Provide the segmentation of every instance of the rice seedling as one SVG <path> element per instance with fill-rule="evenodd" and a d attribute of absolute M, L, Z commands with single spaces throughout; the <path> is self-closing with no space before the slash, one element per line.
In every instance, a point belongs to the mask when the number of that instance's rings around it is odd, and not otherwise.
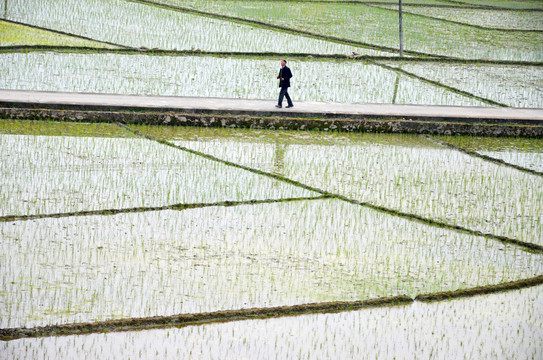
<path fill-rule="evenodd" d="M 134 134 L 124 130 L 115 125 L 99 123 L 97 124 L 79 123 L 44 121 L 34 121 L 0 120 L 0 134 L 9 135 L 24 135 L 47 136 L 93 137 L 106 138 L 134 138 Z"/>
<path fill-rule="evenodd" d="M 525 0 L 521 1 L 513 0 L 462 0 L 462 3 L 470 5 L 481 6 L 493 7 L 497 8 L 516 9 L 543 9 L 543 6 L 540 1 L 534 0 Z"/>

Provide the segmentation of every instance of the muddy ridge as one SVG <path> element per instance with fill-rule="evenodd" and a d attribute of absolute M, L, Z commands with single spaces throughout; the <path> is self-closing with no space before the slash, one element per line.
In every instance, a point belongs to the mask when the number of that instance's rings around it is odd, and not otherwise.
<path fill-rule="evenodd" d="M 417 295 L 415 299 L 416 301 L 431 302 L 463 297 L 468 297 L 495 293 L 521 289 L 536 286 L 543 284 L 543 274 L 532 278 L 520 280 L 493 285 L 476 287 L 468 289 L 463 289 L 452 291 L 433 293 Z"/>
<path fill-rule="evenodd" d="M 16 328 L 0 329 L 0 340 L 6 341 L 23 338 L 65 335 L 77 335 L 102 332 L 139 330 L 174 326 L 179 327 L 191 325 L 246 320 L 319 313 L 337 312 L 387 306 L 398 306 L 412 303 L 414 299 L 401 295 L 395 297 L 371 299 L 372 300 L 342 302 L 344 301 L 305 304 L 298 305 L 220 311 L 204 313 L 181 314 L 169 316 L 159 316 L 143 318 L 134 318 L 104 321 L 100 322 L 68 324 L 29 328 Z"/>
<path fill-rule="evenodd" d="M 377 61 L 383 61 L 407 63 L 432 63 L 465 64 L 507 65 L 530 66 L 543 66 L 543 62 L 539 61 L 525 61 L 490 59 L 476 59 L 450 58 L 446 59 L 423 57 L 408 57 L 373 55 L 330 54 L 308 53 L 294 53 L 290 52 L 282 53 L 267 51 L 252 52 L 234 51 L 210 51 L 198 49 L 192 50 L 186 50 L 164 49 L 157 48 L 145 49 L 126 47 L 127 48 L 102 48 L 83 46 L 45 45 L 8 45 L 4 46 L 0 46 L 0 53 L 31 52 L 46 52 L 50 51 L 62 53 L 78 53 L 87 54 L 91 53 L 158 56 L 199 56 L 222 57 L 244 58 L 261 59 L 275 59 L 283 57 L 300 60 L 338 60 L 364 62 Z"/>
<path fill-rule="evenodd" d="M 395 133 L 441 135 L 460 135 L 479 136 L 543 138 L 543 124 L 537 120 L 515 120 L 502 124 L 503 120 L 491 118 L 458 118 L 453 116 L 444 118 L 433 118 L 428 116 L 333 114 L 302 113 L 290 112 L 288 114 L 262 111 L 250 114 L 235 110 L 230 111 L 167 109 L 123 108 L 108 106 L 94 106 L 91 110 L 84 106 L 72 105 L 57 105 L 4 102 L 0 101 L 0 118 L 16 120 L 37 120 L 100 123 L 123 123 L 127 124 L 243 128 L 278 130 L 304 130 L 374 133 Z"/>
<path fill-rule="evenodd" d="M 91 334 L 96 333 L 129 331 L 173 327 L 177 327 L 258 319 L 263 319 L 310 314 L 342 312 L 372 308 L 409 305 L 415 301 L 426 302 L 440 301 L 509 291 L 536 286 L 543 284 L 543 274 L 532 278 L 492 285 L 458 290 L 417 295 L 415 299 L 402 295 L 391 297 L 357 301 L 340 301 L 260 308 L 229 310 L 201 313 L 182 314 L 167 316 L 159 316 L 140 318 L 132 318 L 85 323 L 63 324 L 29 328 L 8 328 L 0 329 L 0 340 L 6 341 L 24 338 Z"/>
<path fill-rule="evenodd" d="M 5 222 L 22 221 L 49 218 L 59 218 L 77 216 L 116 215 L 119 214 L 169 210 L 182 210 L 209 207 L 230 207 L 242 205 L 251 205 L 288 202 L 303 201 L 317 200 L 329 198 L 330 196 L 321 195 L 321 196 L 274 199 L 235 201 L 226 201 L 210 203 L 183 203 L 153 207 L 139 207 L 127 208 L 79 211 L 60 213 L 45 214 L 23 215 L 12 215 L 0 216 L 0 222 Z"/>

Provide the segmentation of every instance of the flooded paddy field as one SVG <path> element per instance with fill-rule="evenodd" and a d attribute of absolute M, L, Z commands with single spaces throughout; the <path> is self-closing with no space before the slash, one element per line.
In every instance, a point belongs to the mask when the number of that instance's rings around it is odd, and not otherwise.
<path fill-rule="evenodd" d="M 3 164 L 0 176 L 2 185 L 9 189 L 11 199 L 3 203 L 0 209 L 0 215 L 41 214 L 117 208 L 158 206 L 167 204 L 272 199 L 317 195 L 306 190 L 268 178 L 237 169 L 142 139 L 120 139 L 89 137 L 85 138 L 71 137 L 42 137 L 19 135 L 2 135 L 2 148 L 9 149 L 9 154 L 3 155 Z M 213 172 L 221 175 L 210 176 Z"/>
<path fill-rule="evenodd" d="M 352 4 L 308 2 L 298 3 L 288 2 L 199 0 L 161 0 L 160 2 L 174 5 L 187 6 L 196 9 L 296 28 L 318 33 L 322 33 L 346 39 L 362 41 L 380 46 L 395 47 L 398 41 L 398 2 L 391 9 L 370 5 Z M 510 60 L 540 61 L 543 54 L 541 44 L 542 34 L 538 32 L 527 32 L 519 34 L 507 32 L 495 32 L 470 26 L 470 18 L 477 17 L 480 24 L 494 24 L 496 19 L 490 16 L 482 18 L 477 14 L 460 19 L 460 24 L 442 20 L 438 17 L 423 17 L 409 11 L 409 6 L 403 15 L 405 26 L 406 49 L 424 53 L 465 58 L 486 58 Z M 518 27 L 530 29 L 542 18 L 539 12 L 532 16 L 524 16 L 529 20 L 515 21 L 515 14 L 504 15 Z"/>
<path fill-rule="evenodd" d="M 436 138 L 438 139 L 463 148 L 469 150 L 514 164 L 539 172 L 543 172 L 543 152 L 541 140 L 536 139 L 516 138 L 506 138 L 499 139 L 488 137 L 457 137 L 445 136 Z"/>
<path fill-rule="evenodd" d="M 419 135 L 353 134 L 137 126 L 127 129 L 116 125 L 15 121 L 0 122 L 0 144 L 3 155 L 0 230 L 0 269 L 2 274 L 0 298 L 1 330 L 80 323 L 329 302 L 369 300 L 404 295 L 412 299 L 422 294 L 432 294 L 536 278 L 543 273 L 543 252 L 511 242 L 498 241 L 496 236 L 505 236 L 542 246 L 542 177 L 464 154 Z M 0 344 L 4 354 L 20 359 L 40 352 L 47 358 L 58 356 L 77 358 L 82 350 L 92 359 L 110 352 L 127 355 L 155 351 L 161 356 L 220 357 L 224 350 L 232 357 L 245 357 L 248 351 L 275 357 L 311 357 L 314 351 L 327 358 L 326 351 L 357 358 L 370 342 L 372 354 L 429 352 L 428 345 L 447 344 L 434 350 L 452 351 L 464 340 L 457 353 L 490 356 L 497 350 L 482 343 L 489 336 L 507 351 L 523 346 L 527 359 L 542 352 L 535 340 L 543 326 L 536 313 L 541 291 L 540 287 L 434 304 L 416 301 L 412 304 L 325 315 L 308 315 L 134 332 L 11 340 Z M 454 137 L 434 138 L 490 154 L 506 151 L 515 155 L 511 159 L 524 159 L 543 154 L 542 140 L 494 139 L 479 141 Z M 405 339 L 400 343 L 373 341 L 392 328 Z M 437 225 L 435 219 L 474 230 L 464 231 Z M 517 342 L 501 332 L 512 328 L 524 338 Z M 257 340 L 270 333 L 276 344 Z M 319 333 L 301 342 L 307 330 Z M 156 208 L 174 204 L 189 205 L 164 209 Z M 517 311 L 519 316 L 506 317 L 507 311 Z M 452 316 L 460 322 L 454 324 L 445 319 Z M 130 129 L 151 136 L 145 139 Z M 490 317 L 489 308 L 501 315 Z M 430 221 L 418 221 L 417 216 L 427 217 Z M 108 210 L 127 209 L 123 214 Z M 476 332 L 475 342 L 467 338 Z"/>
<path fill-rule="evenodd" d="M 342 196 L 407 213 L 414 213 L 437 221 L 464 226 L 481 231 L 543 244 L 543 218 L 540 210 L 543 199 L 543 184 L 542 177 L 495 164 L 443 146 L 427 138 L 411 135 L 360 135 L 277 132 L 269 138 L 266 132 L 224 130 L 225 137 L 217 138 L 208 130 L 202 129 L 202 137 L 196 136 L 184 128 L 152 127 L 134 127 L 145 133 L 182 146 L 269 172 L 279 172 L 286 177 Z M 535 162 L 542 153 L 542 140 L 525 140 L 533 145 L 531 151 L 510 146 L 509 151 L 517 157 L 534 157 Z M 456 142 L 463 138 L 442 137 Z M 512 140 L 505 140 L 505 145 Z"/>
<path fill-rule="evenodd" d="M 277 94 L 275 75 L 277 60 L 265 59 L 224 58 L 193 56 L 154 56 L 107 54 L 59 54 L 50 53 L 0 54 L 0 59 L 6 63 L 5 74 L 0 80 L 0 86 L 7 89 L 126 94 L 270 99 L 271 108 Z M 378 65 L 358 62 L 293 60 L 289 62 L 297 69 L 297 80 L 290 90 L 298 100 L 341 102 L 453 105 L 460 106 L 489 106 L 485 102 L 470 96 L 459 94 L 445 88 L 383 68 Z M 527 95 L 525 87 L 509 89 L 507 101 L 518 107 L 543 106 L 543 92 L 534 87 Z M 470 87 L 471 78 L 461 77 L 458 82 L 462 86 Z M 480 93 L 492 99 L 503 100 L 503 95 L 492 93 Z M 518 82 L 518 74 L 504 74 L 504 78 L 512 77 L 511 82 Z M 114 73 L 117 79 L 113 83 L 110 78 Z M 491 88 L 493 83 L 482 85 L 486 88 Z M 527 76 L 535 78 L 539 72 Z M 231 80 L 232 73 L 239 74 Z M 336 82 L 339 77 L 345 81 Z M 35 63 L 43 64 L 36 68 Z"/>
<path fill-rule="evenodd" d="M 484 2 L 407 1 L 404 10 L 404 61 L 399 61 L 398 11 L 393 3 L 294 1 L 220 1 L 166 0 L 154 1 L 100 0 L 40 1 L 18 0 L 5 3 L 3 18 L 10 22 L 0 22 L 0 61 L 3 67 L 0 88 L 6 89 L 152 95 L 193 96 L 263 99 L 276 99 L 276 75 L 278 58 L 287 58 L 294 73 L 291 91 L 294 100 L 398 104 L 421 104 L 466 106 L 543 107 L 541 79 L 541 63 L 543 59 L 543 29 L 539 28 L 542 10 L 539 2 L 513 1 L 490 5 Z M 500 19 L 500 28 L 496 28 L 496 19 Z"/>
<path fill-rule="evenodd" d="M 41 2 L 21 0 L 10 6 L 7 15 L 7 19 L 36 25 L 50 29 L 65 31 L 103 41 L 108 41 L 126 46 L 184 50 L 200 49 L 210 51 L 235 51 L 252 52 L 261 51 L 315 53 L 329 54 L 359 52 L 367 52 L 359 47 L 348 46 L 320 40 L 310 39 L 288 34 L 281 34 L 271 30 L 215 19 L 177 12 L 153 6 L 146 6 L 123 0 L 100 0 L 82 1 L 78 0 L 62 1 L 58 0 Z M 108 14 L 108 20 L 104 21 L 103 14 Z M 379 54 L 375 50 L 368 54 Z M 80 22 L 83 17 L 86 22 Z"/>
<path fill-rule="evenodd" d="M 0 359 L 211 358 L 415 358 L 540 359 L 543 355 L 543 258 L 543 139 L 296 132 L 0 120 Z M 68 0 L 13 0 L 0 4 L 0 89 L 256 99 L 276 100 L 278 59 L 287 58 L 294 74 L 290 91 L 295 101 L 543 108 L 541 1 L 529 0 L 404 0 L 404 54 L 399 56 L 397 1 L 320 1 Z M 194 319 L 181 324 L 175 316 Z"/>
<path fill-rule="evenodd" d="M 501 104 L 512 107 L 543 108 L 543 102 L 543 67 L 533 66 L 520 67 L 509 65 L 494 65 L 488 66 L 483 64 L 469 65 L 465 64 L 460 65 L 433 63 L 422 63 L 416 64 L 398 63 L 392 64 L 384 62 L 385 65 L 389 65 L 406 72 L 442 83 L 453 88 L 460 89 L 485 99 L 491 99 Z"/>
<path fill-rule="evenodd" d="M 128 318 L 290 305 L 329 301 L 352 301 L 406 294 L 410 296 L 506 282 L 535 276 L 543 272 L 543 255 L 530 253 L 512 246 L 505 246 L 490 240 L 433 227 L 387 215 L 339 200 L 308 200 L 292 202 L 160 211 L 121 215 L 56 218 L 1 223 L 3 289 L 2 300 L 3 328 L 87 322 L 119 318 Z"/>

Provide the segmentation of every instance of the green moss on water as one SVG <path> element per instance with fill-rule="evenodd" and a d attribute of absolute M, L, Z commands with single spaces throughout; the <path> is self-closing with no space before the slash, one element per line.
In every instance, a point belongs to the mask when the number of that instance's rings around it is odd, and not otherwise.
<path fill-rule="evenodd" d="M 462 0 L 462 2 L 468 5 L 481 6 L 485 6 L 498 8 L 519 9 L 543 9 L 543 2 L 536 0 L 525 0 L 521 1 L 515 0 Z"/>
<path fill-rule="evenodd" d="M 161 140 L 170 141 L 232 141 L 244 143 L 255 143 L 312 145 L 310 144 L 336 146 L 367 143 L 387 145 L 394 145 L 416 147 L 432 147 L 436 146 L 424 138 L 417 135 L 404 134 L 347 133 L 331 132 L 272 130 L 215 128 L 197 127 L 167 126 L 133 125 L 134 130 Z"/>
<path fill-rule="evenodd" d="M 109 124 L 96 124 L 82 123 L 60 122 L 37 121 L 23 120 L 0 120 L 0 134 L 21 135 L 65 136 L 88 137 L 115 137 L 130 138 L 135 136 L 133 134 L 115 125 Z"/>
<path fill-rule="evenodd" d="M 543 152 L 543 139 L 520 138 L 510 137 L 505 138 L 485 137 L 463 136 L 436 136 L 438 139 L 462 148 L 473 151 L 510 151 L 535 152 Z"/>
<path fill-rule="evenodd" d="M 89 47 L 108 48 L 112 46 L 104 44 L 98 42 L 81 39 L 44 30 L 37 29 L 29 27 L 23 25 L 15 24 L 3 21 L 0 21 L 0 46 L 27 45 L 44 45 L 67 46 L 80 46 Z"/>

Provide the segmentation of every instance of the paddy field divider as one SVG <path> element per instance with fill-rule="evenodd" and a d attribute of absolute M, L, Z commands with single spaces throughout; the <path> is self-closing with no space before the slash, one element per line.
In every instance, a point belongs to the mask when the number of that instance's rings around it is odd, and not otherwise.
<path fill-rule="evenodd" d="M 543 121 L 518 119 L 504 122 L 494 118 L 460 118 L 454 115 L 448 115 L 444 118 L 426 115 L 406 114 L 391 115 L 386 113 L 380 114 L 324 114 L 317 111 L 309 113 L 262 111 L 254 112 L 239 110 L 176 109 L 172 108 L 156 109 L 107 105 L 100 106 L 58 105 L 39 103 L 18 103 L 0 100 L 0 119 L 13 120 L 78 122 L 99 123 L 114 123 L 179 126 L 243 128 L 277 130 L 299 130 L 374 133 L 395 133 L 441 135 L 449 135 L 454 134 L 476 136 L 543 138 Z"/>
<path fill-rule="evenodd" d="M 36 327 L 4 328 L 0 330 L 0 341 L 8 341 L 26 338 L 78 335 L 86 335 L 96 333 L 121 332 L 134 331 L 175 327 L 177 328 L 189 326 L 252 320 L 258 320 L 305 315 L 333 313 L 398 306 L 406 306 L 418 302 L 427 303 L 445 301 L 516 290 L 543 285 L 543 274 L 531 278 L 485 286 L 441 292 L 421 294 L 413 298 L 406 295 L 351 301 L 338 301 L 269 307 L 227 310 L 222 310 L 211 312 L 179 314 L 166 316 L 158 316 L 138 318 L 130 318 L 83 323 L 61 324 Z"/>
<path fill-rule="evenodd" d="M 446 300 L 465 297 L 469 297 L 489 294 L 522 289 L 542 285 L 543 283 L 543 275 L 539 275 L 531 278 L 502 283 L 494 285 L 481 286 L 465 289 L 461 289 L 450 291 L 431 293 L 417 295 L 414 301 L 426 302 L 430 302 Z"/>
<path fill-rule="evenodd" d="M 482 9 L 487 10 L 505 10 L 505 11 L 509 10 L 514 11 L 518 10 L 527 11 L 531 12 L 536 11 L 536 12 L 543 11 L 543 9 L 537 8 L 517 9 L 504 7 L 493 5 L 478 5 L 457 0 L 442 0 L 445 2 L 458 5 L 463 7 L 466 6 L 474 8 Z"/>
<path fill-rule="evenodd" d="M 140 207 L 94 210 L 69 212 L 59 213 L 42 214 L 24 215 L 8 215 L 0 216 L 0 222 L 6 222 L 23 221 L 50 218 L 59 218 L 79 216 L 102 216 L 123 214 L 148 212 L 170 210 L 174 210 L 178 211 L 190 209 L 213 207 L 231 207 L 245 205 L 252 205 L 289 202 L 317 200 L 329 198 L 329 196 L 321 195 L 320 196 L 288 198 L 238 201 L 226 201 L 207 203 L 181 203 L 163 206 L 147 207 Z"/>
<path fill-rule="evenodd" d="M 375 61 L 369 61 L 376 65 L 386 69 L 421 81 L 435 86 L 440 87 L 463 96 L 481 101 L 482 102 L 489 105 L 503 107 L 508 107 L 508 105 L 489 99 L 485 98 L 463 90 L 450 86 L 444 84 L 438 81 L 432 80 L 410 72 L 406 71 L 402 69 L 391 66 Z"/>
<path fill-rule="evenodd" d="M 377 65 L 371 61 L 380 61 L 410 63 L 436 63 L 469 65 L 467 64 L 488 65 L 543 66 L 543 61 L 527 61 L 471 58 L 441 58 L 419 57 L 403 57 L 395 56 L 373 55 L 331 54 L 263 51 L 254 52 L 232 51 L 211 51 L 199 49 L 185 50 L 152 48 L 146 49 L 127 47 L 112 48 L 84 46 L 50 45 L 6 45 L 0 47 L 0 53 L 54 52 L 63 53 L 102 54 L 136 55 L 157 56 L 174 56 L 227 57 L 245 59 L 275 59 L 285 57 L 302 61 L 317 61 L 340 60 L 352 62 L 360 62 Z"/>
<path fill-rule="evenodd" d="M 530 12 L 539 11 L 543 11 L 543 9 L 537 8 L 521 8 L 519 9 L 502 7 L 498 7 L 490 5 L 480 5 L 456 1 L 441 0 L 444 2 L 439 4 L 435 3 L 412 3 L 402 4 L 403 7 L 417 7 L 438 8 L 442 8 L 486 10 L 493 9 L 498 10 L 525 11 Z M 341 4 L 364 5 L 370 4 L 373 5 L 394 5 L 394 3 L 390 2 L 375 0 L 298 0 L 250 0 L 253 2 L 297 3 L 314 3 L 316 2 L 326 4 Z M 235 0 L 223 0 L 224 2 L 233 1 L 237 1 Z M 442 4 L 447 2 L 452 4 Z"/>
<path fill-rule="evenodd" d="M 265 319 L 289 316 L 296 316 L 309 314 L 328 313 L 348 311 L 389 306 L 400 306 L 413 303 L 413 299 L 403 295 L 359 301 L 344 301 L 326 302 L 284 306 L 217 311 L 213 312 L 181 314 L 168 316 L 160 316 L 141 318 L 130 318 L 97 322 L 54 325 L 30 328 L 8 328 L 0 329 L 0 340 L 6 341 L 24 338 L 70 335 L 81 335 L 95 333 L 129 331 L 173 327 L 181 327 L 193 325 L 198 325 L 257 319 Z"/>

